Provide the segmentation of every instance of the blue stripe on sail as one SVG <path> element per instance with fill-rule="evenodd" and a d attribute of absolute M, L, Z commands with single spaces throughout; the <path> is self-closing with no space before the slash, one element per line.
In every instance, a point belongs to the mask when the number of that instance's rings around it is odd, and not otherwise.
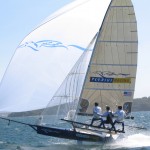
<path fill-rule="evenodd" d="M 94 82 L 105 83 L 113 83 L 114 78 L 110 78 L 100 77 L 90 77 L 90 82 Z"/>
<path fill-rule="evenodd" d="M 67 46 L 71 46 L 79 49 L 85 51 L 86 49 L 86 48 L 81 47 L 77 45 L 69 45 Z"/>

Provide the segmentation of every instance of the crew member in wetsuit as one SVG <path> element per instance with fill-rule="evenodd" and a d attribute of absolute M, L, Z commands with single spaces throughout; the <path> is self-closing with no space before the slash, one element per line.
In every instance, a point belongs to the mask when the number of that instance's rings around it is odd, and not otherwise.
<path fill-rule="evenodd" d="M 106 120 L 103 120 L 99 126 L 101 129 L 101 127 L 103 124 L 103 128 L 105 128 L 105 124 L 111 124 L 111 125 L 113 129 L 113 118 L 112 120 L 113 115 L 111 111 L 110 112 L 110 107 L 108 106 L 106 106 L 106 112 L 103 112 L 105 113 L 100 116 L 102 117 L 106 117 Z"/>

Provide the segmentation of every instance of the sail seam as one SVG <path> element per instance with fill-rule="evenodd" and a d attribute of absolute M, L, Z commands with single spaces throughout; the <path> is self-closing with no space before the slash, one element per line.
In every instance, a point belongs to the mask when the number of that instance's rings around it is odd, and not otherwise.
<path fill-rule="evenodd" d="M 104 23 L 106 24 L 111 23 L 109 24 L 114 23 L 138 23 L 136 22 L 108 22 L 110 21 Z"/>
<path fill-rule="evenodd" d="M 123 8 L 128 7 L 126 8 L 130 7 L 134 7 L 132 5 L 128 6 L 109 6 L 112 8 L 118 7 L 116 8 L 120 7 L 118 8 Z"/>
<path fill-rule="evenodd" d="M 101 64 L 91 63 L 91 65 L 104 65 L 109 66 L 107 65 L 116 66 L 135 66 L 136 68 L 137 64 Z"/>
<path fill-rule="evenodd" d="M 102 42 L 100 43 L 105 42 L 118 43 L 138 43 L 138 41 L 101 41 L 103 40 L 97 42 Z"/>
<path fill-rule="evenodd" d="M 97 88 L 83 88 L 86 90 L 101 90 L 105 91 L 103 90 L 111 91 L 109 90 L 114 91 L 134 91 L 134 89 L 115 89 L 111 88 L 113 89 L 109 89 Z"/>

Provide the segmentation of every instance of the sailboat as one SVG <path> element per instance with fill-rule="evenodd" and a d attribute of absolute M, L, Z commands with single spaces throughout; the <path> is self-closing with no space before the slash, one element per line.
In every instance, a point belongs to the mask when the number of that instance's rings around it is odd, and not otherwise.
<path fill-rule="evenodd" d="M 95 102 L 98 102 L 102 108 L 103 112 L 108 104 L 112 110 L 116 110 L 116 104 L 123 106 L 123 109 L 129 114 L 131 113 L 131 109 L 133 98 L 135 84 L 137 63 L 137 48 L 138 44 L 137 31 L 137 25 L 136 21 L 135 14 L 131 0 L 112 0 L 108 8 L 102 24 L 99 31 L 91 41 L 89 45 L 86 50 L 79 59 L 66 78 L 49 103 L 47 107 L 43 112 L 40 119 L 40 123 L 37 127 L 37 133 L 57 137 L 85 141 L 94 141 L 94 142 L 106 140 L 108 138 L 113 138 L 113 133 L 107 131 L 103 129 L 99 129 L 92 127 L 89 128 L 85 122 L 89 119 L 89 117 L 92 113 L 92 109 Z M 93 43 L 95 48 L 92 49 Z"/>
<path fill-rule="evenodd" d="M 93 106 L 95 102 L 98 102 L 104 112 L 107 104 L 112 110 L 116 110 L 116 104 L 123 106 L 123 108 L 128 114 L 130 117 L 135 86 L 137 63 L 137 53 L 138 45 L 137 28 L 137 24 L 134 9 L 131 0 L 111 0 L 105 15 L 101 26 L 99 30 L 91 40 L 86 49 L 75 64 L 64 80 L 61 85 L 51 99 L 49 103 L 42 113 L 36 125 L 26 124 L 33 128 L 39 134 L 55 137 L 74 140 L 83 141 L 98 142 L 102 142 L 108 139 L 113 139 L 119 134 L 124 134 L 122 133 L 115 133 L 106 129 L 98 128 L 95 126 L 90 126 L 90 123 L 88 122 L 91 118 Z"/>

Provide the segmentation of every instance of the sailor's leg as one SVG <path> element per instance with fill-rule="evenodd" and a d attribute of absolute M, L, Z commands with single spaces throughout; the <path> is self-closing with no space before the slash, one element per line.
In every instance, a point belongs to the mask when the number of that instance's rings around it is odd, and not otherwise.
<path fill-rule="evenodd" d="M 92 126 L 93 123 L 95 119 L 93 117 L 90 125 Z"/>
<path fill-rule="evenodd" d="M 97 126 L 101 128 L 102 124 L 104 129 L 105 127 L 105 119 L 104 121 L 101 117 L 101 122 L 99 126 Z"/>
<path fill-rule="evenodd" d="M 116 125 L 117 121 L 115 120 L 112 126 L 112 127 L 116 133 L 115 123 Z"/>
<path fill-rule="evenodd" d="M 101 127 L 103 125 L 103 121 L 102 121 L 98 127 Z"/>
<path fill-rule="evenodd" d="M 122 131 L 124 131 L 124 122 L 122 122 Z"/>
<path fill-rule="evenodd" d="M 111 124 L 111 129 L 109 130 L 113 130 L 114 129 L 115 131 L 114 123 L 113 122 L 109 124 Z"/>
<path fill-rule="evenodd" d="M 102 123 L 104 120 L 101 118 L 99 118 L 100 122 Z"/>

